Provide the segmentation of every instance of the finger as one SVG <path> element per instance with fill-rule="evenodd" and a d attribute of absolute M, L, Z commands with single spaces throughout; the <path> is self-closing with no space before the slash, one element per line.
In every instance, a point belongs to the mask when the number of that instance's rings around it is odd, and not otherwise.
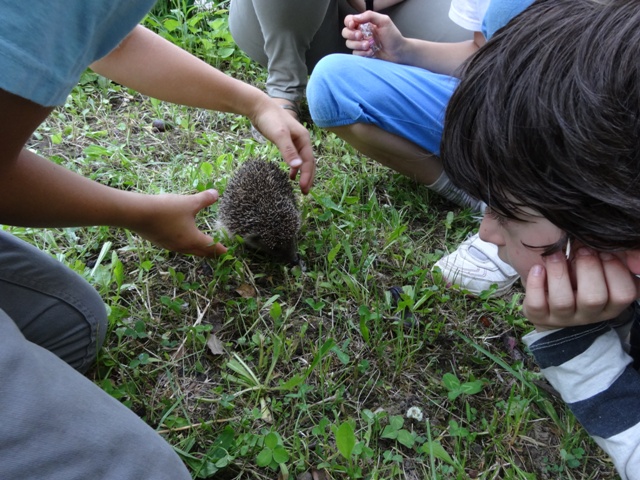
<path fill-rule="evenodd" d="M 365 49 L 367 50 L 359 49 L 353 49 L 352 54 L 358 56 L 364 57 L 371 58 L 375 56 L 375 52 L 371 49 Z"/>
<path fill-rule="evenodd" d="M 549 313 L 546 284 L 546 273 L 545 268 L 541 265 L 534 265 L 530 270 L 526 280 L 525 291 L 525 299 L 523 303 L 523 312 L 527 319 L 534 325 L 546 324 Z"/>
<path fill-rule="evenodd" d="M 609 302 L 603 313 L 606 319 L 610 319 L 615 317 L 621 313 L 626 307 L 636 299 L 640 297 L 640 280 L 630 272 L 627 266 L 617 257 L 610 253 L 602 252 L 598 255 L 601 261 L 609 297 Z"/>
<path fill-rule="evenodd" d="M 544 257 L 547 277 L 548 295 L 549 310 L 552 318 L 556 318 L 560 320 L 573 317 L 575 312 L 575 299 L 574 290 L 571 282 L 568 263 L 565 256 L 559 251 L 548 256 Z"/>
<path fill-rule="evenodd" d="M 193 254 L 204 257 L 216 257 L 227 252 L 227 248 L 221 243 L 215 243 L 212 237 L 200 232 L 201 236 L 200 241 L 201 246 L 192 251 Z M 200 203 L 199 211 L 212 205 L 219 199 L 219 193 L 214 189 L 210 189 L 197 194 L 196 195 Z"/>
<path fill-rule="evenodd" d="M 342 29 L 342 36 L 347 42 L 347 46 L 349 42 L 361 40 L 365 37 L 363 34 L 358 28 L 357 24 L 353 21 L 352 26 L 348 26 Z"/>
<path fill-rule="evenodd" d="M 172 248 L 169 246 L 170 250 L 185 254 L 193 255 L 201 257 L 212 258 L 217 257 L 227 252 L 227 248 L 222 243 L 216 243 L 212 237 L 198 230 L 194 226 L 194 231 L 190 233 L 191 242 L 188 246 L 184 245 L 181 247 Z"/>
<path fill-rule="evenodd" d="M 360 38 L 358 39 L 348 40 L 345 42 L 345 46 L 352 51 L 353 54 L 356 54 L 364 52 L 368 52 L 372 49 L 371 47 L 375 43 L 373 39 L 364 39 Z"/>
<path fill-rule="evenodd" d="M 382 17 L 379 13 L 369 10 L 363 12 L 356 15 L 353 15 L 351 20 L 356 24 L 354 28 L 358 28 L 360 24 L 368 23 L 369 22 L 377 26 L 377 21 Z"/>
<path fill-rule="evenodd" d="M 575 298 L 575 309 L 576 311 L 574 321 L 577 324 L 584 324 L 604 320 L 601 315 L 607 306 L 609 299 L 609 293 L 602 264 L 596 252 L 589 248 L 583 247 L 578 249 L 571 265 L 575 268 L 576 287 Z"/>
<path fill-rule="evenodd" d="M 194 194 L 196 211 L 195 213 L 214 204 L 219 198 L 219 194 L 217 190 L 213 189 L 209 189 L 199 193 Z"/>
<path fill-rule="evenodd" d="M 284 161 L 290 166 L 290 177 L 293 181 L 299 172 L 300 174 L 299 184 L 303 194 L 308 194 L 312 185 L 315 173 L 315 158 L 312 150 L 309 132 L 297 122 L 293 120 L 296 124 L 293 134 L 293 142 L 291 136 L 283 141 L 285 145 L 282 149 L 279 147 Z"/>
<path fill-rule="evenodd" d="M 302 148 L 300 152 L 302 158 L 302 162 L 300 166 L 296 171 L 296 174 L 299 170 L 300 176 L 299 183 L 301 191 L 304 195 L 308 194 L 313 184 L 316 170 L 316 161 L 311 148 L 310 145 Z M 294 179 L 295 175 L 291 178 Z"/>
<path fill-rule="evenodd" d="M 354 18 L 354 15 L 347 15 L 344 20 L 344 24 L 346 28 L 346 29 L 353 30 L 357 29 L 357 24 Z M 343 32 L 344 34 L 344 29 Z"/>
<path fill-rule="evenodd" d="M 214 258 L 222 255 L 227 252 L 227 248 L 223 244 L 219 243 L 214 243 L 213 239 L 208 236 L 203 234 L 204 239 L 203 246 L 196 248 L 190 252 L 195 255 L 208 258 Z"/>

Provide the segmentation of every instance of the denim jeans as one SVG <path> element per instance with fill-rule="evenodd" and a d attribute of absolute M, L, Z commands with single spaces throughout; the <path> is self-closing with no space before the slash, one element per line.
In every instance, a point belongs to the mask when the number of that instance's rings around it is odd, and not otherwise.
<path fill-rule="evenodd" d="M 106 308 L 97 292 L 79 276 L 44 252 L 0 230 L 0 413 L 0 479 L 43 480 L 72 480 L 103 479 L 124 480 L 191 479 L 187 469 L 168 443 L 131 411 L 82 375 L 91 365 L 105 337 L 107 322 Z"/>

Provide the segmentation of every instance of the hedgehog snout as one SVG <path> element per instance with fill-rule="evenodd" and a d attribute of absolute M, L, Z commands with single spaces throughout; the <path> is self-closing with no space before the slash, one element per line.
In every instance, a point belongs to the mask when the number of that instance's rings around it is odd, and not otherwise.
<path fill-rule="evenodd" d="M 262 253 L 276 260 L 293 265 L 297 265 L 300 260 L 298 253 L 297 243 L 294 239 L 274 246 L 266 244 L 260 235 L 255 234 L 253 235 L 245 235 L 244 238 L 245 244 L 249 247 Z"/>

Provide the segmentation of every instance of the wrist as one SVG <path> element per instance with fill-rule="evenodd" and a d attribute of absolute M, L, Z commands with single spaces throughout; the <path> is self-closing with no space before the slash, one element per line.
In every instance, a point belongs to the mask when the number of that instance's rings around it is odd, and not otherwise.
<path fill-rule="evenodd" d="M 111 206 L 103 221 L 100 224 L 118 228 L 123 228 L 137 233 L 147 227 L 154 215 L 160 208 L 158 205 L 158 195 L 145 194 L 140 192 L 136 192 L 117 190 L 113 194 Z"/>

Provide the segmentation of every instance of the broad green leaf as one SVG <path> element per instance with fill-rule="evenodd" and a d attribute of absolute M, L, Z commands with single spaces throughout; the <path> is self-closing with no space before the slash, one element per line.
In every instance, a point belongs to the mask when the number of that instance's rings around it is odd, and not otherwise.
<path fill-rule="evenodd" d="M 460 381 L 456 376 L 451 373 L 447 373 L 443 376 L 442 381 L 443 383 L 446 388 L 451 391 L 456 390 L 460 388 Z"/>
<path fill-rule="evenodd" d="M 180 23 L 178 20 L 172 19 L 167 19 L 163 22 L 165 29 L 166 27 L 167 31 L 171 32 L 180 27 Z"/>
<path fill-rule="evenodd" d="M 277 445 L 273 450 L 272 456 L 274 461 L 279 464 L 286 463 L 289 459 L 289 455 L 285 448 L 283 446 Z"/>
<path fill-rule="evenodd" d="M 200 169 L 203 174 L 208 177 L 212 177 L 214 169 L 212 164 L 208 162 L 204 162 L 200 165 Z"/>
<path fill-rule="evenodd" d="M 404 418 L 399 415 L 395 415 L 397 416 L 391 416 L 389 419 L 389 425 L 396 430 L 398 430 L 403 427 L 404 422 Z"/>
<path fill-rule="evenodd" d="M 343 422 L 340 426 L 335 432 L 336 440 L 337 447 L 342 456 L 346 459 L 350 459 L 355 445 L 356 444 L 356 440 L 353 428 L 349 422 Z"/>
<path fill-rule="evenodd" d="M 461 388 L 462 392 L 468 395 L 472 395 L 477 393 L 481 391 L 483 386 L 483 382 L 480 380 L 475 380 L 477 381 L 470 382 L 466 382 L 461 385 Z"/>
<path fill-rule="evenodd" d="M 454 465 L 454 461 L 451 457 L 439 442 L 435 441 L 427 441 L 422 445 L 421 451 L 426 454 L 442 460 L 451 465 Z"/>
<path fill-rule="evenodd" d="M 360 316 L 359 326 L 362 337 L 365 342 L 368 343 L 370 338 L 370 333 L 369 329 L 366 324 L 366 317 L 362 316 Z"/>
<path fill-rule="evenodd" d="M 272 306 L 271 305 L 270 314 L 271 318 L 275 321 L 279 319 L 281 317 L 282 313 L 282 309 L 281 305 L 277 302 L 274 302 Z"/>
<path fill-rule="evenodd" d="M 343 351 L 336 345 L 332 350 L 336 355 L 340 361 L 343 365 L 347 365 L 349 363 L 350 359 L 349 355 Z"/>
<path fill-rule="evenodd" d="M 413 434 L 407 430 L 403 429 L 402 429 L 398 431 L 397 441 L 403 445 L 409 448 L 412 448 L 415 442 L 415 438 Z"/>
<path fill-rule="evenodd" d="M 94 157 L 103 156 L 111 156 L 112 152 L 108 149 L 104 147 L 97 145 L 91 145 L 87 147 L 83 150 L 83 151 L 85 155 Z"/>
<path fill-rule="evenodd" d="M 394 428 L 390 425 L 386 425 L 380 437 L 383 438 L 396 439 L 398 435 L 398 430 Z"/>
<path fill-rule="evenodd" d="M 227 58 L 233 55 L 235 51 L 235 48 L 229 47 L 224 47 L 217 50 L 217 56 L 221 58 Z"/>
<path fill-rule="evenodd" d="M 447 396 L 450 401 L 454 401 L 462 392 L 460 390 L 456 390 L 454 391 L 450 391 Z"/>
<path fill-rule="evenodd" d="M 274 449 L 278 446 L 278 436 L 275 432 L 271 432 L 265 436 L 264 443 L 265 446 L 273 450 Z"/>
<path fill-rule="evenodd" d="M 268 466 L 271 462 L 273 458 L 272 451 L 270 448 L 264 448 L 257 456 L 256 458 L 256 462 L 259 467 L 264 467 Z"/>

